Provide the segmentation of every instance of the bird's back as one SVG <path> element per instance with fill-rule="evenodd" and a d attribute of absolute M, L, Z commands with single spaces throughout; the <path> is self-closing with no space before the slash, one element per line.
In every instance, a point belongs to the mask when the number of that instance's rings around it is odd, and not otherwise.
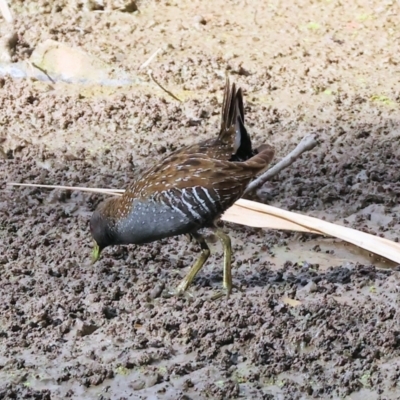
<path fill-rule="evenodd" d="M 234 83 L 231 88 L 227 81 L 223 103 L 221 129 L 217 138 L 181 149 L 171 154 L 149 169 L 126 190 L 120 201 L 120 227 L 127 243 L 139 243 L 148 242 L 165 237 L 191 232 L 213 224 L 216 219 L 237 200 L 241 197 L 247 186 L 254 177 L 269 164 L 275 152 L 270 145 L 264 145 L 253 151 L 250 138 L 244 126 L 244 114 L 241 88 L 237 90 Z"/>

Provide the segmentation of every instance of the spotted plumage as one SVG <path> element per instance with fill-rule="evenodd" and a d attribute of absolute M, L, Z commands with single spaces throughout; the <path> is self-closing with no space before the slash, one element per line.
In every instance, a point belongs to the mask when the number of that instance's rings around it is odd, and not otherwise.
<path fill-rule="evenodd" d="M 235 83 L 230 87 L 228 80 L 225 88 L 220 131 L 216 139 L 211 139 L 179 150 L 166 157 L 160 162 L 150 168 L 128 187 L 122 197 L 110 199 L 99 206 L 93 215 L 91 221 L 91 233 L 98 246 L 98 256 L 102 249 L 110 245 L 149 243 L 164 238 L 188 233 L 200 243 L 204 260 L 198 261 L 178 288 L 178 293 L 186 290 L 194 276 L 202 266 L 210 252 L 199 231 L 206 227 L 215 229 L 215 222 L 235 201 L 239 199 L 252 179 L 269 164 L 273 157 L 274 152 L 272 147 L 264 145 L 253 151 L 250 138 L 244 126 L 244 111 L 241 89 L 236 90 Z M 215 231 L 223 242 L 225 251 L 224 274 L 224 288 L 229 295 L 232 285 L 230 275 L 230 238 L 220 231 Z"/>

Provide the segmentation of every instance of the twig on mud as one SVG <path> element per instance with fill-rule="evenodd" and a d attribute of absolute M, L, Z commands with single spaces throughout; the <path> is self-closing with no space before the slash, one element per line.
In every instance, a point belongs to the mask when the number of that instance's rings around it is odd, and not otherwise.
<path fill-rule="evenodd" d="M 54 79 L 47 73 L 48 72 L 33 62 L 27 60 L 28 65 L 30 65 L 33 71 L 33 68 L 35 68 L 37 69 L 47 76 L 48 79 L 54 84 L 56 83 Z"/>
<path fill-rule="evenodd" d="M 149 70 L 148 73 L 150 77 L 156 85 L 157 85 L 165 92 L 170 96 L 176 100 L 180 102 L 182 102 L 182 100 L 181 100 L 177 97 L 171 92 L 166 89 L 158 82 L 157 81 L 154 77 L 151 70 Z"/>
<path fill-rule="evenodd" d="M 286 156 L 273 167 L 267 170 L 250 184 L 246 189 L 245 194 L 246 194 L 263 185 L 267 181 L 278 174 L 284 169 L 291 165 L 299 156 L 305 152 L 313 149 L 318 143 L 318 136 L 315 134 L 311 134 L 304 137 L 296 147 L 293 151 Z"/>
<path fill-rule="evenodd" d="M 255 9 L 253 13 L 253 17 L 254 23 L 256 26 L 259 26 L 259 24 L 257 20 L 257 9 Z"/>
<path fill-rule="evenodd" d="M 141 70 L 149 66 L 150 64 L 153 60 L 158 54 L 161 50 L 161 48 L 159 48 L 142 64 L 139 68 L 139 70 Z"/>
<path fill-rule="evenodd" d="M 7 0 L 0 0 L 0 11 L 3 16 L 3 17 L 8 23 L 12 23 L 13 21 L 13 17 L 11 13 L 11 11 L 8 5 Z"/>

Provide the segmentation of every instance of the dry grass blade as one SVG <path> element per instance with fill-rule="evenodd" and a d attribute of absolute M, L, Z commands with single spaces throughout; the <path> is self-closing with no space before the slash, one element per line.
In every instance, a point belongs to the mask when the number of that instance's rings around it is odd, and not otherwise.
<path fill-rule="evenodd" d="M 221 219 L 225 221 L 253 227 L 282 230 L 286 230 L 322 234 L 320 232 L 298 224 L 290 220 L 284 219 L 271 214 L 262 213 L 260 220 L 260 212 L 249 208 L 245 208 L 240 206 L 236 203 L 224 213 Z"/>
<path fill-rule="evenodd" d="M 13 22 L 13 18 L 11 12 L 11 11 L 8 5 L 7 0 L 0 0 L 0 11 L 4 18 L 8 23 L 12 23 Z"/>
<path fill-rule="evenodd" d="M 182 100 L 181 100 L 170 91 L 168 90 L 159 83 L 155 78 L 151 70 L 150 71 L 149 69 L 148 74 L 154 83 L 166 93 L 170 96 L 176 100 L 180 102 L 182 102 Z"/>
<path fill-rule="evenodd" d="M 315 218 L 296 213 L 291 212 L 245 199 L 239 199 L 231 208 L 226 211 L 222 217 L 224 221 L 255 227 L 271 229 L 289 230 L 314 233 L 326 236 L 335 237 L 400 264 L 400 245 L 392 241 L 356 230 L 331 223 Z M 84 191 L 103 194 L 121 196 L 124 190 L 93 188 L 88 188 L 61 186 L 27 184 L 9 183 L 10 186 L 40 187 L 47 188 Z"/>
<path fill-rule="evenodd" d="M 161 50 L 161 48 L 159 48 L 139 67 L 139 70 L 143 69 L 148 67 L 153 60 L 158 54 Z"/>
<path fill-rule="evenodd" d="M 366 250 L 391 260 L 400 264 L 400 244 L 394 242 L 389 240 L 360 231 L 324 221 L 320 219 L 291 212 L 274 207 L 243 199 L 239 199 L 234 205 L 242 208 L 243 222 L 244 224 L 247 210 L 259 213 L 259 222 L 258 227 L 266 227 L 270 215 L 286 220 L 320 234 L 337 238 L 355 245 Z"/>
<path fill-rule="evenodd" d="M 28 184 L 11 182 L 6 184 L 9 186 L 30 187 L 36 188 L 55 189 L 65 190 L 78 191 L 90 192 L 95 193 L 112 195 L 121 196 L 124 191 L 125 190 L 113 189 L 92 188 L 82 187 L 65 186 L 59 185 L 50 185 L 32 184 Z"/>

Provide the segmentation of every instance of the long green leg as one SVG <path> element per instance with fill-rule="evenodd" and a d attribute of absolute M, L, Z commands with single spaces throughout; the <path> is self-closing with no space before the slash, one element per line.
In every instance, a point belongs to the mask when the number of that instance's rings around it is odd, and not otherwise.
<path fill-rule="evenodd" d="M 219 228 L 215 228 L 214 231 L 217 236 L 221 241 L 223 246 L 224 254 L 223 277 L 223 292 L 217 294 L 212 297 L 213 300 L 217 299 L 221 297 L 225 294 L 228 298 L 231 293 L 233 285 L 232 282 L 231 264 L 232 252 L 231 245 L 231 241 L 230 237 L 226 234 Z"/>
<path fill-rule="evenodd" d="M 176 294 L 183 294 L 188 288 L 191 284 L 197 274 L 201 269 L 209 257 L 210 255 L 210 250 L 203 236 L 198 233 L 192 233 L 191 235 L 199 244 L 201 248 L 201 252 L 200 256 L 193 265 L 188 273 L 182 281 L 178 286 L 175 291 Z"/>

